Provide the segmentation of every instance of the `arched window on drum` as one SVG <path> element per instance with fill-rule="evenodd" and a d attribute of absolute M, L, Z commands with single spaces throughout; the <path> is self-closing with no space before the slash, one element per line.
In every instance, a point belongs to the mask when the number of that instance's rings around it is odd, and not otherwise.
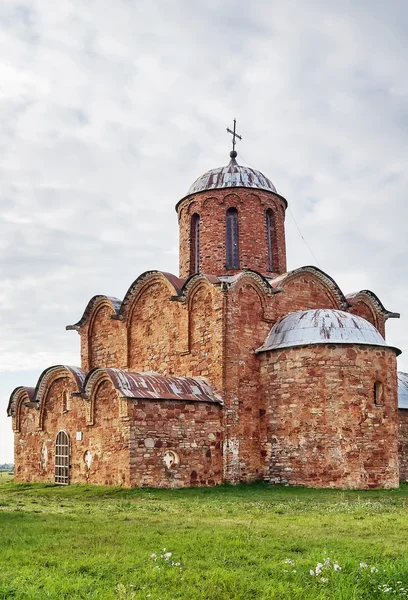
<path fill-rule="evenodd" d="M 273 251 L 273 247 L 275 243 L 275 222 L 273 210 L 269 209 L 266 212 L 266 228 L 267 238 L 268 260 L 268 271 L 273 272 L 276 268 L 274 262 Z"/>
<path fill-rule="evenodd" d="M 238 218 L 238 212 L 236 208 L 228 208 L 226 215 L 226 269 L 240 269 L 239 260 L 239 241 Z"/>
<path fill-rule="evenodd" d="M 192 215 L 191 222 L 190 241 L 191 245 L 190 254 L 190 274 L 198 273 L 200 266 L 200 216 L 196 213 Z"/>

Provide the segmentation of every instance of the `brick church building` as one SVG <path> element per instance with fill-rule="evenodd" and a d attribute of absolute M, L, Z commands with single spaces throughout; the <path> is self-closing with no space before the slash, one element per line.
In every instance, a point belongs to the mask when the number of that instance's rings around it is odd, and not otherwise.
<path fill-rule="evenodd" d="M 15 435 L 15 481 L 171 487 L 246 482 L 256 480 L 319 487 L 358 488 L 395 487 L 408 476 L 408 374 L 397 374 L 396 356 L 401 352 L 385 342 L 386 319 L 399 316 L 387 310 L 373 292 L 365 290 L 347 296 L 330 276 L 312 265 L 287 271 L 284 226 L 287 201 L 261 172 L 237 164 L 235 149 L 227 166 L 211 170 L 197 179 L 177 205 L 180 242 L 180 276 L 158 271 L 146 271 L 133 282 L 123 300 L 106 296 L 93 296 L 78 323 L 66 327 L 79 333 L 81 344 L 81 367 L 54 365 L 43 372 L 35 388 L 19 387 L 12 392 L 8 408 Z M 398 411 L 398 376 L 401 407 Z"/>

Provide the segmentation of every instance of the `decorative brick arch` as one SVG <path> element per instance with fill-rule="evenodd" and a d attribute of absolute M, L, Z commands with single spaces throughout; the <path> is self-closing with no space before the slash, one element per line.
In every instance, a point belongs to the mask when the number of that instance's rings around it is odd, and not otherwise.
<path fill-rule="evenodd" d="M 39 416 L 39 429 L 43 431 L 44 423 L 44 419 L 48 396 L 52 386 L 55 382 L 61 379 L 67 379 L 69 382 L 69 386 L 72 392 L 77 393 L 81 392 L 83 383 L 85 380 L 85 372 L 76 367 L 58 365 L 56 366 L 50 367 L 42 373 L 38 381 L 35 391 L 34 398 L 38 403 L 40 413 Z"/>
<path fill-rule="evenodd" d="M 33 405 L 37 404 L 38 408 L 38 403 L 33 402 L 35 388 L 17 387 L 11 394 L 7 410 L 7 415 L 12 417 L 13 426 L 13 430 L 16 434 L 20 432 L 21 420 L 21 410 L 23 405 Z"/>
<path fill-rule="evenodd" d="M 113 384 L 112 379 L 109 373 L 109 370 L 101 368 L 95 368 L 88 373 L 83 386 L 83 396 L 86 403 L 86 411 L 87 425 L 91 426 L 95 425 L 95 408 L 98 397 L 98 393 L 100 389 L 105 383 L 109 383 L 112 389 L 112 396 L 116 396 L 119 404 L 119 416 L 123 417 L 127 415 L 126 407 L 127 403 L 125 399 L 120 398 L 118 393 Z"/>
<path fill-rule="evenodd" d="M 305 266 L 290 272 L 281 278 L 279 278 L 279 285 L 284 292 L 288 283 L 291 283 L 297 279 L 305 275 L 315 278 L 325 289 L 326 296 L 330 299 L 333 305 L 332 307 L 342 310 L 347 310 L 348 303 L 342 291 L 335 281 L 328 275 L 316 267 L 312 266 Z"/>

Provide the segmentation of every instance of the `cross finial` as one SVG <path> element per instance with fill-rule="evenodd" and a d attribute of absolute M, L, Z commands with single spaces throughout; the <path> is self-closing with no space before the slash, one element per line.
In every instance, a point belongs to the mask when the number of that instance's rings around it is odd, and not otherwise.
<path fill-rule="evenodd" d="M 234 123 L 233 130 L 226 128 L 227 132 L 232 134 L 232 139 L 233 149 L 231 153 L 230 154 L 231 158 L 236 158 L 237 154 L 235 150 L 236 138 L 237 138 L 242 141 L 242 137 L 236 133 L 236 119 L 234 119 Z"/>

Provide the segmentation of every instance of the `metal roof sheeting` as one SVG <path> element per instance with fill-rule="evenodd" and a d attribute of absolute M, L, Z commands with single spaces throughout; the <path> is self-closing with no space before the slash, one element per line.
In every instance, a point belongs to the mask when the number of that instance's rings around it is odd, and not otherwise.
<path fill-rule="evenodd" d="M 408 409 L 408 373 L 398 372 L 398 407 L 401 409 Z"/>
<path fill-rule="evenodd" d="M 114 386 L 126 398 L 145 399 L 181 400 L 192 401 L 218 403 L 222 403 L 222 399 L 205 380 L 197 378 L 187 377 L 162 376 L 155 373 L 127 372 L 113 368 L 104 369 L 110 377 Z"/>
<path fill-rule="evenodd" d="M 260 172 L 251 168 L 238 165 L 235 159 L 231 159 L 230 163 L 226 166 L 210 170 L 205 173 L 196 180 L 189 189 L 187 195 L 196 193 L 207 190 L 237 187 L 242 187 L 262 189 L 275 193 L 277 193 L 276 189 L 272 182 Z"/>
<path fill-rule="evenodd" d="M 282 319 L 273 326 L 264 345 L 255 352 L 259 352 L 296 346 L 322 344 L 359 344 L 388 347 L 384 339 L 375 327 L 365 319 L 343 311 L 331 309 L 313 309 L 289 314 Z M 401 350 L 394 348 L 399 355 Z"/>

